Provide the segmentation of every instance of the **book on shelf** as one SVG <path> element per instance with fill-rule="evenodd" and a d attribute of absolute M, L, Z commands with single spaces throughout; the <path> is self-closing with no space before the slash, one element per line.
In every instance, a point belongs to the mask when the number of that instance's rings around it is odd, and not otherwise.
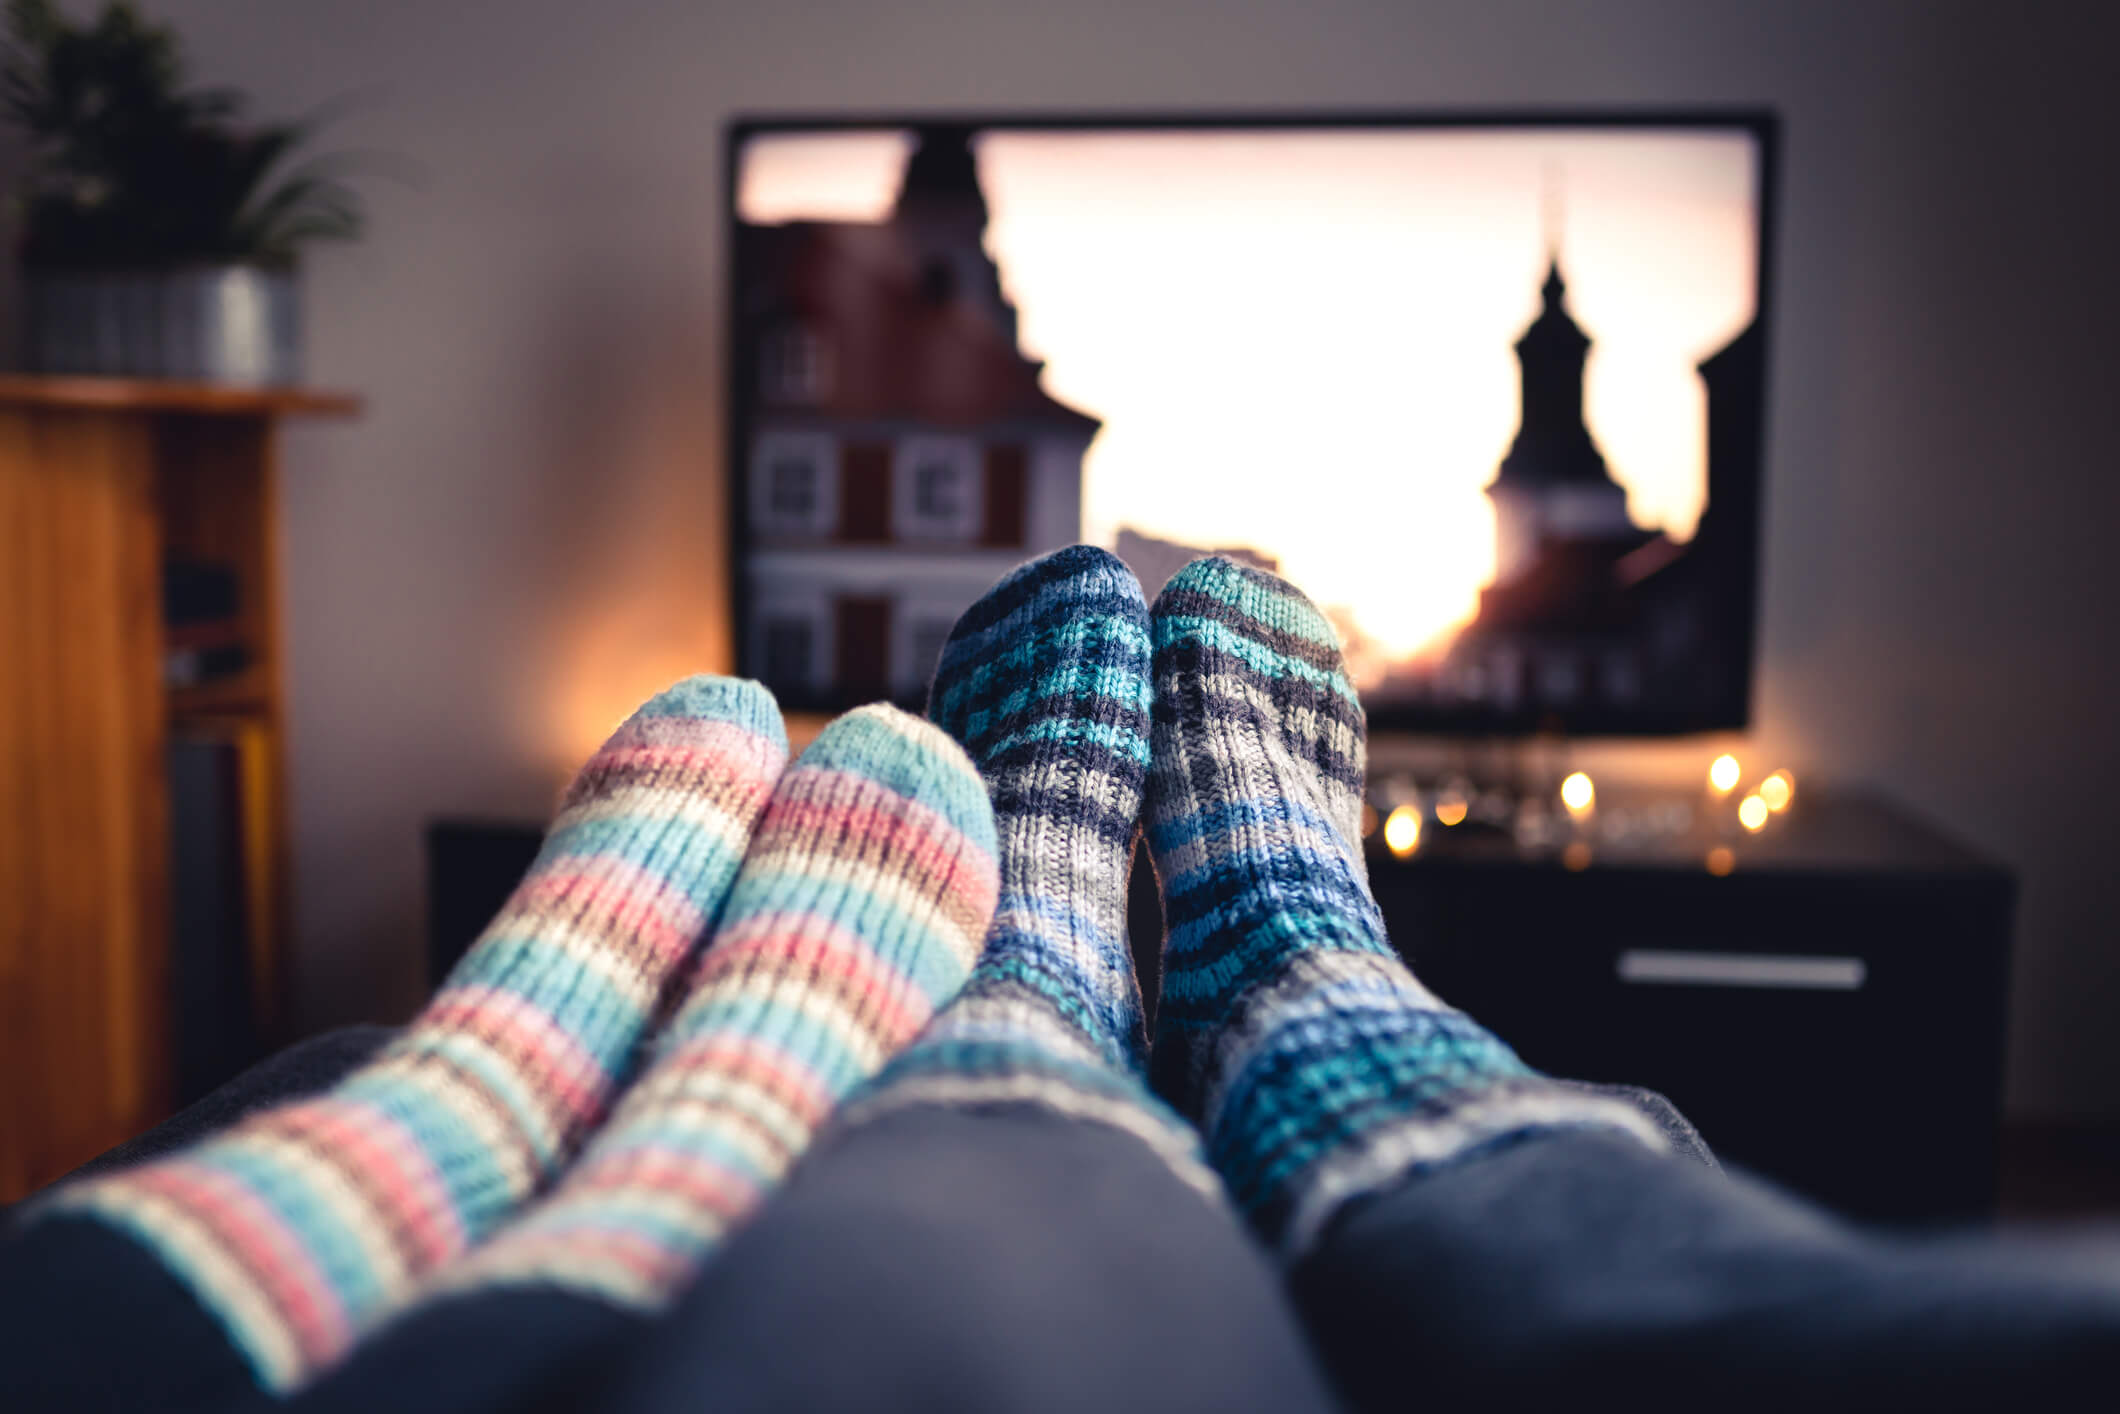
<path fill-rule="evenodd" d="M 238 675 L 251 667 L 250 623 L 243 617 L 237 575 L 231 567 L 205 562 L 173 560 L 163 568 L 163 682 L 171 690 L 199 687 Z"/>

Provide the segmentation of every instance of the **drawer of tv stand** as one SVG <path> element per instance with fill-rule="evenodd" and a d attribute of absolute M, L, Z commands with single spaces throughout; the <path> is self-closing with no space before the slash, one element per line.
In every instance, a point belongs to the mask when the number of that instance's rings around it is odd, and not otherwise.
<path fill-rule="evenodd" d="M 1989 879 L 1767 874 L 1715 878 L 1704 871 L 1394 868 L 1371 869 L 1394 941 L 1430 987 L 1495 1030 L 1531 1064 L 1556 1075 L 1647 1085 L 1672 1097 L 1726 1161 L 1754 1170 L 1856 1216 L 1910 1222 L 1983 1216 L 1992 1207 L 2008 950 L 2010 889 Z"/>

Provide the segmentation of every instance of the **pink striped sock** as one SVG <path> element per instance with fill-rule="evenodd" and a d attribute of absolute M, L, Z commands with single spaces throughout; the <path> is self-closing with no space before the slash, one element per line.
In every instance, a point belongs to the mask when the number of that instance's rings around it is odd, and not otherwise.
<path fill-rule="evenodd" d="M 755 683 L 702 676 L 665 691 L 632 716 L 580 773 L 532 871 L 419 1018 L 379 1058 L 323 1096 L 269 1110 L 174 1158 L 60 1189 L 43 1211 L 92 1216 L 147 1248 L 224 1328 L 264 1389 L 285 1390 L 340 1355 L 360 1333 L 400 1306 L 425 1278 L 492 1232 L 571 1158 L 606 1111 L 649 1023 L 719 914 L 759 814 L 787 760 L 786 737 L 773 699 Z"/>
<path fill-rule="evenodd" d="M 985 787 L 961 749 L 937 728 L 885 705 L 859 709 L 833 722 L 779 781 L 746 856 L 722 923 L 648 1069 L 552 1195 L 436 1281 L 445 1292 L 532 1282 L 569 1289 L 637 1310 L 658 1308 L 778 1182 L 841 1098 L 908 1042 L 958 989 L 979 953 L 997 900 L 996 839 Z"/>

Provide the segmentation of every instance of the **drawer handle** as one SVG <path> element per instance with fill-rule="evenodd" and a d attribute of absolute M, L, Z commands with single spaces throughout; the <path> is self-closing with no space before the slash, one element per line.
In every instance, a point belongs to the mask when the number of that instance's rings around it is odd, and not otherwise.
<path fill-rule="evenodd" d="M 1616 971 L 1623 982 L 1639 985 L 1686 985 L 1724 987 L 1842 991 L 1858 991 L 1866 981 L 1867 969 L 1864 959 L 1850 957 L 1722 953 L 1693 951 L 1630 949 L 1619 954 Z"/>

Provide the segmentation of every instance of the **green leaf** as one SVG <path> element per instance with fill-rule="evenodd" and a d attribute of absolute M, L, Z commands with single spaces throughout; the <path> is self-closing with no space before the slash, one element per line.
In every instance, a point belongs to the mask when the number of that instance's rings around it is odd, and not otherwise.
<path fill-rule="evenodd" d="M 6 0 L 6 39 L 0 47 L 0 110 L 25 132 L 29 151 L 28 168 L 9 197 L 23 219 L 23 257 L 28 263 L 98 268 L 168 266 L 196 262 L 290 263 L 309 241 L 357 237 L 363 225 L 360 196 L 337 177 L 351 162 L 316 156 L 297 163 L 321 124 L 316 118 L 275 125 L 249 124 L 246 97 L 231 88 L 185 87 L 180 45 L 172 28 L 147 22 L 131 4 L 116 0 L 86 24 L 70 21 L 54 0 Z"/>

